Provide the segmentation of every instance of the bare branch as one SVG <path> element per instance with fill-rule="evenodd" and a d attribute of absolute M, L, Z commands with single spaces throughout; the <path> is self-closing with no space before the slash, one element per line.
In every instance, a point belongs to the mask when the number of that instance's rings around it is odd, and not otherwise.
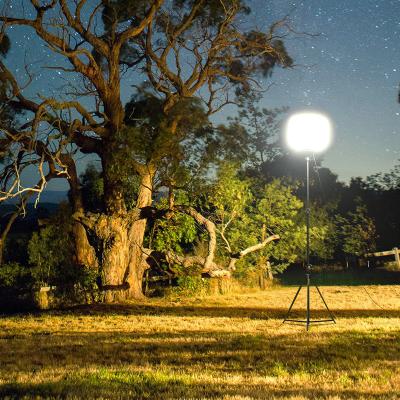
<path fill-rule="evenodd" d="M 206 271 L 211 268 L 214 258 L 216 247 L 216 231 L 215 224 L 210 220 L 206 218 L 193 208 L 189 206 L 178 205 L 174 207 L 177 210 L 193 217 L 196 221 L 196 222 L 205 227 L 207 231 L 209 236 L 208 251 L 207 257 L 205 258 L 203 266 L 203 270 Z"/>
<path fill-rule="evenodd" d="M 248 254 L 262 249 L 263 248 L 268 244 L 273 241 L 281 239 L 279 235 L 272 235 L 263 240 L 262 242 L 255 245 L 249 247 L 237 253 L 233 254 L 231 254 L 231 259 L 228 268 L 230 270 L 234 270 L 236 262 Z"/>

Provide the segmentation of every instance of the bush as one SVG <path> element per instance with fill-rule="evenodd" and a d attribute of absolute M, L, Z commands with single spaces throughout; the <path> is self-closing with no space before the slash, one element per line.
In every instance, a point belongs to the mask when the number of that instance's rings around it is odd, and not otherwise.
<path fill-rule="evenodd" d="M 209 280 L 202 277 L 198 275 L 184 275 L 177 278 L 177 286 L 172 289 L 172 294 L 182 295 L 188 297 L 205 295 L 209 294 Z"/>
<path fill-rule="evenodd" d="M 59 210 L 47 223 L 45 227 L 41 228 L 39 232 L 34 232 L 28 245 L 29 263 L 31 267 L 31 273 L 35 283 L 38 286 L 56 286 L 68 296 L 68 291 L 75 290 L 73 286 L 86 290 L 97 290 L 97 271 L 76 264 L 73 259 L 74 255 L 74 245 L 72 231 L 73 225 L 70 208 L 66 205 L 61 205 Z"/>
<path fill-rule="evenodd" d="M 74 275 L 74 271 L 71 270 L 72 250 L 72 244 L 68 235 L 61 235 L 60 232 L 64 230 L 54 225 L 49 225 L 37 232 L 33 233 L 32 237 L 28 245 L 29 262 L 32 267 L 32 275 L 36 283 L 43 286 L 51 285 L 49 286 L 57 285 L 64 282 L 69 282 L 71 279 L 71 274 Z"/>
<path fill-rule="evenodd" d="M 6 239 L 5 245 L 4 252 L 3 262 L 8 263 L 17 263 L 21 265 L 28 265 L 28 245 L 31 235 L 31 227 L 27 226 L 23 228 L 25 228 L 25 232 L 10 232 Z"/>
<path fill-rule="evenodd" d="M 25 267 L 15 262 L 10 262 L 0 266 L 0 287 L 7 288 L 26 288 L 30 283 L 32 278 L 29 270 Z"/>

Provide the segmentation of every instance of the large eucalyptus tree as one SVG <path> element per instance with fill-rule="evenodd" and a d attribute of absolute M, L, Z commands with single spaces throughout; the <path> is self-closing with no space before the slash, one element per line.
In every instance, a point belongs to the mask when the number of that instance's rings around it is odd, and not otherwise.
<path fill-rule="evenodd" d="M 23 0 L 13 7 L 13 0 L 5 2 L 0 14 L 1 32 L 13 39 L 13 31 L 18 27 L 31 30 L 35 47 L 44 44 L 55 56 L 43 62 L 43 68 L 57 69 L 69 82 L 56 94 L 43 90 L 40 96 L 34 96 L 15 71 L 25 68 L 23 56 L 20 65 L 8 65 L 5 58 L 0 59 L 0 80 L 7 93 L 6 103 L 24 114 L 23 122 L 13 126 L 1 124 L 2 152 L 8 156 L 3 161 L 1 199 L 41 192 L 50 178 L 62 178 L 68 180 L 76 225 L 74 229 L 76 263 L 99 269 L 105 301 L 141 297 L 142 275 L 148 266 L 146 259 L 150 253 L 143 247 L 147 218 L 156 215 L 152 207 L 153 184 L 166 164 L 179 163 L 187 151 L 188 139 L 199 127 L 208 123 L 208 116 L 220 110 L 224 105 L 234 102 L 236 94 L 248 91 L 257 85 L 257 73 L 267 78 L 276 64 L 285 67 L 293 65 L 282 41 L 290 31 L 285 18 L 275 22 L 264 31 L 250 28 L 246 18 L 251 11 L 245 1 L 235 0 Z M 101 161 L 104 190 L 103 207 L 95 213 L 85 210 L 76 160 L 82 154 L 94 154 Z M 127 207 L 123 193 L 123 181 L 128 174 L 137 176 L 139 184 L 134 207 Z M 37 168 L 39 179 L 37 186 L 23 185 L 24 168 Z M 206 226 L 208 222 L 192 209 L 181 208 Z M 127 108 L 122 98 L 129 88 L 135 94 Z M 204 262 L 205 269 L 212 264 L 213 252 L 211 244 L 210 251 Z M 171 178 L 166 184 L 173 193 L 174 185 Z"/>

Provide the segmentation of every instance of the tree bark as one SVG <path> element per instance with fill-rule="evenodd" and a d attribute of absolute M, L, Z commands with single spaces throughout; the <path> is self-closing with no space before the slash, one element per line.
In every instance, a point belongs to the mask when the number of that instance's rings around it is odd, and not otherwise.
<path fill-rule="evenodd" d="M 143 249 L 143 243 L 147 221 L 147 219 L 139 216 L 139 219 L 135 220 L 130 227 L 129 234 L 131 253 L 127 280 L 129 284 L 129 297 L 138 298 L 143 297 L 142 284 L 143 276 L 149 265 L 145 262 L 146 254 Z M 137 209 L 144 209 L 152 205 L 153 180 L 155 172 L 155 170 L 150 167 L 141 175 L 141 180 L 138 195 L 137 203 L 136 205 Z"/>
<path fill-rule="evenodd" d="M 143 248 L 143 243 L 147 220 L 140 210 L 152 205 L 152 182 L 154 173 L 148 170 L 141 178 L 136 210 L 124 211 L 120 209 L 116 212 L 104 214 L 77 213 L 75 216 L 81 223 L 94 237 L 97 244 L 96 252 L 101 281 L 101 287 L 104 302 L 108 303 L 132 299 L 139 299 L 143 297 L 142 284 L 143 276 L 148 266 L 145 261 L 146 255 Z M 110 207 L 108 211 L 118 209 Z"/>

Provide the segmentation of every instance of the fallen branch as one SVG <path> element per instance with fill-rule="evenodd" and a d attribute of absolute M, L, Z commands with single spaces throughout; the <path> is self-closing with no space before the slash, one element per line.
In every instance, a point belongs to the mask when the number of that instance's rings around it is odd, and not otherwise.
<path fill-rule="evenodd" d="M 249 247 L 237 253 L 231 254 L 231 258 L 229 263 L 228 270 L 232 271 L 235 270 L 235 265 L 238 260 L 251 253 L 260 250 L 266 246 L 269 243 L 273 241 L 281 239 L 279 235 L 271 235 L 263 241 L 262 242 L 255 245 Z"/>

